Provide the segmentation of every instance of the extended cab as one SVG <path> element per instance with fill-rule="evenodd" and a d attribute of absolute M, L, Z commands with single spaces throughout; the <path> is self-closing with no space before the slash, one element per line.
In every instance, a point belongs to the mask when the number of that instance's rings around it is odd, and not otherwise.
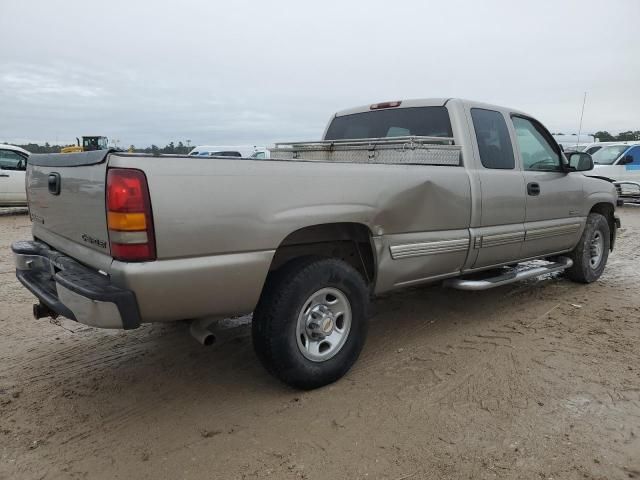
<path fill-rule="evenodd" d="M 372 104 L 340 112 L 331 118 L 322 141 L 276 144 L 268 160 L 160 156 L 99 151 L 73 154 L 32 155 L 27 166 L 27 184 L 34 239 L 13 243 L 18 278 L 40 301 L 34 307 L 35 317 L 60 315 L 96 327 L 132 329 L 143 323 L 228 316 L 253 312 L 253 339 L 256 352 L 269 371 L 288 384 L 312 389 L 339 379 L 355 362 L 365 342 L 369 297 L 396 288 L 442 281 L 451 288 L 480 290 L 547 273 L 563 271 L 569 279 L 585 283 L 596 281 L 603 272 L 620 222 L 615 215 L 616 191 L 612 183 L 583 174 L 594 167 L 590 155 L 578 152 L 567 159 L 549 132 L 534 118 L 517 110 L 457 99 L 425 99 Z"/>

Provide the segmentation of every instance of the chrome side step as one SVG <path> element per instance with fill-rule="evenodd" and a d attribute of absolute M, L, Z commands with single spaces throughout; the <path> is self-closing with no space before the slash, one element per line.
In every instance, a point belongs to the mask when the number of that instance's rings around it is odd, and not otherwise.
<path fill-rule="evenodd" d="M 558 262 L 551 263 L 547 265 L 530 267 L 520 270 L 514 269 L 503 274 L 492 277 L 488 277 L 480 279 L 474 279 L 456 278 L 448 279 L 443 282 L 443 286 L 450 288 L 465 290 L 484 290 L 540 276 L 546 274 L 562 271 L 573 266 L 573 261 L 566 257 L 561 257 Z"/>

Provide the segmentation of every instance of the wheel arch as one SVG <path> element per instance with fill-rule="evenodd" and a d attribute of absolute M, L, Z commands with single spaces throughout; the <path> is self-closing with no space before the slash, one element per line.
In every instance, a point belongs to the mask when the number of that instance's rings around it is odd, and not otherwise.
<path fill-rule="evenodd" d="M 313 256 L 329 258 L 338 258 L 348 263 L 361 273 L 369 286 L 374 285 L 375 281 L 377 261 L 370 228 L 365 224 L 353 222 L 337 222 L 310 225 L 303 227 L 288 234 L 277 247 L 268 271 L 272 273 L 291 261 L 303 257 Z"/>
<path fill-rule="evenodd" d="M 597 213 L 602 215 L 606 218 L 609 225 L 610 237 L 610 250 L 613 250 L 614 246 L 616 235 L 615 209 L 614 205 L 608 202 L 600 202 L 593 205 L 588 213 Z"/>

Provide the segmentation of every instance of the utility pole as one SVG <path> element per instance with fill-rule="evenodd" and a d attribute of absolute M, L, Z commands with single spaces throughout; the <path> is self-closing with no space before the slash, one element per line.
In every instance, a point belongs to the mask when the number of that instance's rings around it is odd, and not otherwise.
<path fill-rule="evenodd" d="M 576 145 L 576 149 L 578 146 L 578 144 L 580 140 L 580 136 L 582 128 L 584 111 L 585 106 L 586 102 L 587 92 L 584 92 L 584 95 L 582 109 L 580 118 L 578 135 Z"/>

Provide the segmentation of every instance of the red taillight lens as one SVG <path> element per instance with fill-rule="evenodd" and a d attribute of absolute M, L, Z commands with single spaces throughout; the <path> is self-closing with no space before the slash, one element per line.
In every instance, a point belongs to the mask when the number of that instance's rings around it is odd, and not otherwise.
<path fill-rule="evenodd" d="M 146 187 L 146 179 L 143 173 L 139 170 L 119 169 L 112 169 L 108 171 L 107 184 L 108 193 L 107 198 L 107 207 L 109 211 L 118 212 L 143 212 L 145 207 L 144 202 L 144 196 L 143 188 Z"/>
<path fill-rule="evenodd" d="M 108 170 L 106 199 L 107 211 L 107 220 L 112 255 L 115 259 L 125 261 L 150 261 L 156 259 L 154 230 L 149 191 L 145 175 L 141 170 L 115 168 Z"/>

